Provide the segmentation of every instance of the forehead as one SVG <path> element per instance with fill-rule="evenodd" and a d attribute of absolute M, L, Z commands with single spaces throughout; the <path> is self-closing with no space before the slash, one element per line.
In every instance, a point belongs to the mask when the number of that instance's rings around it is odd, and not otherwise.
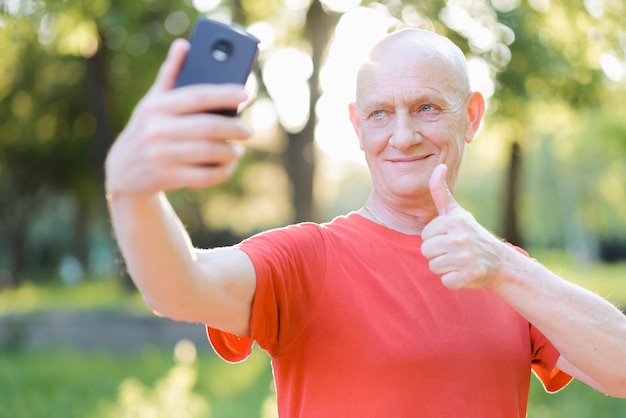
<path fill-rule="evenodd" d="M 469 86 L 465 58 L 460 50 L 446 38 L 429 32 L 419 31 L 406 31 L 401 33 L 392 34 L 379 43 L 372 51 L 370 55 L 371 60 L 362 66 L 357 77 L 357 101 L 367 96 L 385 94 L 396 94 L 409 95 L 428 92 L 437 93 L 450 98 L 459 96 L 464 97 L 469 91 Z"/>
<path fill-rule="evenodd" d="M 357 87 L 357 101 L 411 99 L 418 97 L 437 97 L 451 101 L 464 96 L 465 89 L 457 74 L 452 70 L 446 61 L 434 56 L 432 57 L 397 57 L 396 59 L 380 62 L 363 69 L 359 75 Z"/>

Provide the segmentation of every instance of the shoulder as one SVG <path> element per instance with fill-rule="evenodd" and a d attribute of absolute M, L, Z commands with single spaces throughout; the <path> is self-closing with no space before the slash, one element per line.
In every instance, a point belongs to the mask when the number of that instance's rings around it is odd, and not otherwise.
<path fill-rule="evenodd" d="M 345 233 L 350 230 L 359 228 L 357 220 L 359 216 L 353 213 L 337 217 L 330 221 L 325 223 L 305 222 L 290 225 L 271 229 L 257 233 L 239 243 L 239 247 L 245 247 L 259 243 L 274 243 L 278 244 L 288 242 L 292 243 L 301 241 L 325 239 L 332 235 Z"/>

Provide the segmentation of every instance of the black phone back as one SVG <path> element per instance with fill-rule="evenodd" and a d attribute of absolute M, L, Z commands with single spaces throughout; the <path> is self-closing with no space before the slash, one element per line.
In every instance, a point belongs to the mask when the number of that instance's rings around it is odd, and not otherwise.
<path fill-rule="evenodd" d="M 179 87 L 192 84 L 205 83 L 217 84 L 222 83 L 230 83 L 245 84 L 258 52 L 258 40 L 250 34 L 238 30 L 231 26 L 205 18 L 199 18 L 195 26 L 191 39 L 191 46 L 180 73 L 175 86 Z M 232 115 L 233 111 L 228 110 L 217 112 Z"/>

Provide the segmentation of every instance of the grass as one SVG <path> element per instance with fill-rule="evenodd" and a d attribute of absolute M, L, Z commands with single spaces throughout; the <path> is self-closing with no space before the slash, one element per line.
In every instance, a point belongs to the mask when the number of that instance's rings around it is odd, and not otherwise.
<path fill-rule="evenodd" d="M 16 418 L 49 417 L 77 418 L 162 417 L 217 418 L 238 417 L 271 417 L 271 407 L 275 402 L 271 386 L 271 373 L 268 357 L 257 350 L 244 364 L 228 365 L 205 350 L 196 358 L 184 360 L 156 347 L 147 347 L 140 351 L 119 355 L 103 352 L 86 353 L 67 350 L 49 350 L 37 352 L 0 352 L 0 416 Z"/>
<path fill-rule="evenodd" d="M 527 416 L 531 418 L 622 418 L 626 416 L 626 399 L 611 398 L 576 380 L 572 381 L 566 388 L 554 394 L 546 393 L 538 379 L 532 377 Z"/>
<path fill-rule="evenodd" d="M 207 418 L 255 417 L 262 418 L 275 417 L 275 400 L 271 381 L 272 377 L 268 357 L 257 349 L 246 362 L 234 365 L 225 363 L 207 350 L 190 359 L 149 345 L 142 350 L 122 355 L 100 352 L 89 353 L 64 350 L 49 350 L 38 352 L 0 352 L 0 416 L 16 418 L 47 417 L 80 418 L 163 418 L 168 417 Z M 626 416 L 626 400 L 610 398 L 576 381 L 557 394 L 546 394 L 537 379 L 533 378 L 527 415 L 532 418 L 620 418 Z"/>

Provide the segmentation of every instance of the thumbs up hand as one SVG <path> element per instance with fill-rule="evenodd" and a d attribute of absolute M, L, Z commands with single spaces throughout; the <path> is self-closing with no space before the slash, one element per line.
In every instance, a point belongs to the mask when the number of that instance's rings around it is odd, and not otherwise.
<path fill-rule="evenodd" d="M 431 195 L 439 215 L 422 230 L 422 253 L 429 261 L 429 267 L 432 272 L 441 276 L 442 283 L 451 289 L 488 287 L 496 280 L 501 263 L 504 256 L 503 243 L 478 223 L 471 214 L 462 208 L 453 197 L 446 182 L 447 166 L 442 163 L 436 167 L 431 176 L 429 184 Z"/>

